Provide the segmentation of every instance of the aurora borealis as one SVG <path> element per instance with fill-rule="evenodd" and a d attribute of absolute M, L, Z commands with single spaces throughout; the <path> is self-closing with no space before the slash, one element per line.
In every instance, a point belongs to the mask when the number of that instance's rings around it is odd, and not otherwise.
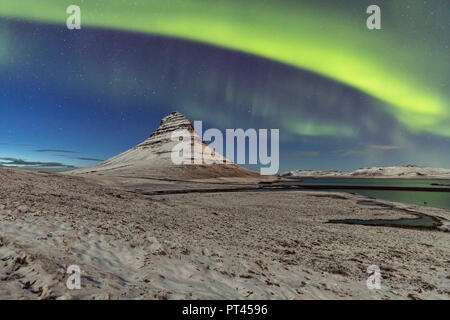
<path fill-rule="evenodd" d="M 366 8 L 374 1 L 253 1 L 154 0 L 150 1 L 121 1 L 9 0 L 0 7 L 0 143 L 0 156 L 37 161 L 59 161 L 72 165 L 86 165 L 79 158 L 107 158 L 143 140 L 166 113 L 176 109 L 193 119 L 203 120 L 210 126 L 221 128 L 231 127 L 280 128 L 282 170 L 300 168 L 323 169 L 353 169 L 361 166 L 411 163 L 447 167 L 450 148 L 449 20 L 450 4 L 446 1 L 375 1 L 382 8 L 382 30 L 372 31 L 366 28 Z M 79 4 L 82 14 L 82 30 L 72 31 L 65 29 L 66 9 L 69 4 Z M 38 154 L 17 144 L 33 144 L 38 149 L 70 149 L 83 154 L 77 157 L 54 153 Z"/>

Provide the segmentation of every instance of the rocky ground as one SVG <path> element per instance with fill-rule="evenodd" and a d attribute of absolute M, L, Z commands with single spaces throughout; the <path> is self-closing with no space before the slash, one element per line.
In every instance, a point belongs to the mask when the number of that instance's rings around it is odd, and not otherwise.
<path fill-rule="evenodd" d="M 360 299 L 450 299 L 450 233 L 438 229 L 425 230 L 326 223 L 331 219 L 363 219 L 412 217 L 404 210 L 358 204 L 363 197 L 342 193 L 338 194 L 305 191 L 275 192 L 189 193 L 150 196 L 115 188 L 109 183 L 102 185 L 92 179 L 74 176 L 0 169 L 0 299 L 41 299 L 46 298 L 69 299 Z M 82 290 L 69 290 L 66 286 L 68 265 L 78 265 L 81 269 Z M 381 290 L 369 290 L 366 286 L 368 265 L 378 265 L 381 270 Z M 423 211 L 438 217 L 445 222 L 450 219 L 450 211 L 407 205 L 396 206 Z"/>

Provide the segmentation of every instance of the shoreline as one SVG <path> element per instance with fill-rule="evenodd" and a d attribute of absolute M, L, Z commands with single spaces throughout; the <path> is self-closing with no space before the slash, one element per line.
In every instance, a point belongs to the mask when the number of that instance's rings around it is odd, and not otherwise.
<path fill-rule="evenodd" d="M 450 192 L 450 188 L 430 187 L 412 187 L 390 186 L 379 186 L 357 185 L 319 185 L 315 184 L 309 185 L 305 184 L 299 185 L 291 185 L 273 186 L 269 187 L 265 187 L 262 189 L 274 189 L 278 187 L 282 189 L 307 189 L 312 190 L 316 189 L 321 190 L 333 189 L 352 190 L 379 190 L 402 191 L 413 191 L 436 192 Z"/>
<path fill-rule="evenodd" d="M 450 181 L 450 177 L 434 176 L 418 176 L 414 177 L 400 176 L 358 176 L 345 175 L 341 176 L 277 176 L 284 179 L 292 180 L 301 179 L 391 179 L 412 180 L 441 180 Z"/>

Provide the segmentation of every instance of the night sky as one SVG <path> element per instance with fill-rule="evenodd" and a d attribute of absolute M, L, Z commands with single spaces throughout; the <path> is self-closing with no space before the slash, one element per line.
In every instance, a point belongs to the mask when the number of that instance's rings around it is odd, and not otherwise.
<path fill-rule="evenodd" d="M 0 164 L 63 170 L 96 164 L 141 142 L 157 127 L 162 117 L 175 110 L 183 113 L 192 120 L 204 120 L 204 128 L 280 128 L 280 171 L 294 169 L 329 169 L 352 170 L 365 166 L 415 164 L 450 168 L 450 21 L 450 4 L 447 0 L 419 1 L 366 1 L 362 0 L 332 1 L 252 1 L 155 0 L 145 1 L 8 0 L 0 6 Z M 71 4 L 81 5 L 82 30 L 66 29 L 66 7 Z M 368 30 L 366 9 L 369 4 L 378 4 L 382 11 L 382 30 Z"/>

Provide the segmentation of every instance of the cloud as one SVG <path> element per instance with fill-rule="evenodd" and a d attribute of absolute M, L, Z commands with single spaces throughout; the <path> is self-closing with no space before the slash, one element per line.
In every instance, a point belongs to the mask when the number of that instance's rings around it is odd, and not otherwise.
<path fill-rule="evenodd" d="M 78 158 L 73 158 L 76 159 L 86 161 L 94 161 L 101 162 L 105 161 L 105 160 L 93 158 L 80 157 Z"/>
<path fill-rule="evenodd" d="M 70 159 L 86 161 L 94 161 L 101 162 L 105 161 L 104 159 L 100 159 L 88 157 L 72 157 L 64 154 L 60 154 L 55 156 L 62 157 Z"/>
<path fill-rule="evenodd" d="M 0 159 L 0 167 L 20 168 L 25 169 L 43 171 L 47 171 L 56 172 L 72 170 L 78 167 L 57 162 L 49 162 L 27 161 L 22 159 L 5 157 Z"/>
<path fill-rule="evenodd" d="M 44 152 L 50 152 L 67 153 L 78 153 L 78 152 L 67 150 L 50 149 L 41 149 L 39 150 L 35 150 L 35 152 L 43 153 Z"/>
<path fill-rule="evenodd" d="M 402 148 L 397 146 L 391 145 L 365 145 L 358 149 L 348 149 L 338 150 L 335 152 L 342 156 L 346 157 L 351 156 L 361 156 L 368 155 L 372 152 L 377 151 L 383 151 L 396 150 Z"/>
<path fill-rule="evenodd" d="M 400 149 L 400 147 L 391 145 L 368 145 L 368 148 L 376 150 L 393 150 Z"/>
<path fill-rule="evenodd" d="M 308 152 L 302 152 L 284 153 L 280 154 L 280 157 L 316 157 L 320 155 L 320 152 L 312 151 Z"/>

